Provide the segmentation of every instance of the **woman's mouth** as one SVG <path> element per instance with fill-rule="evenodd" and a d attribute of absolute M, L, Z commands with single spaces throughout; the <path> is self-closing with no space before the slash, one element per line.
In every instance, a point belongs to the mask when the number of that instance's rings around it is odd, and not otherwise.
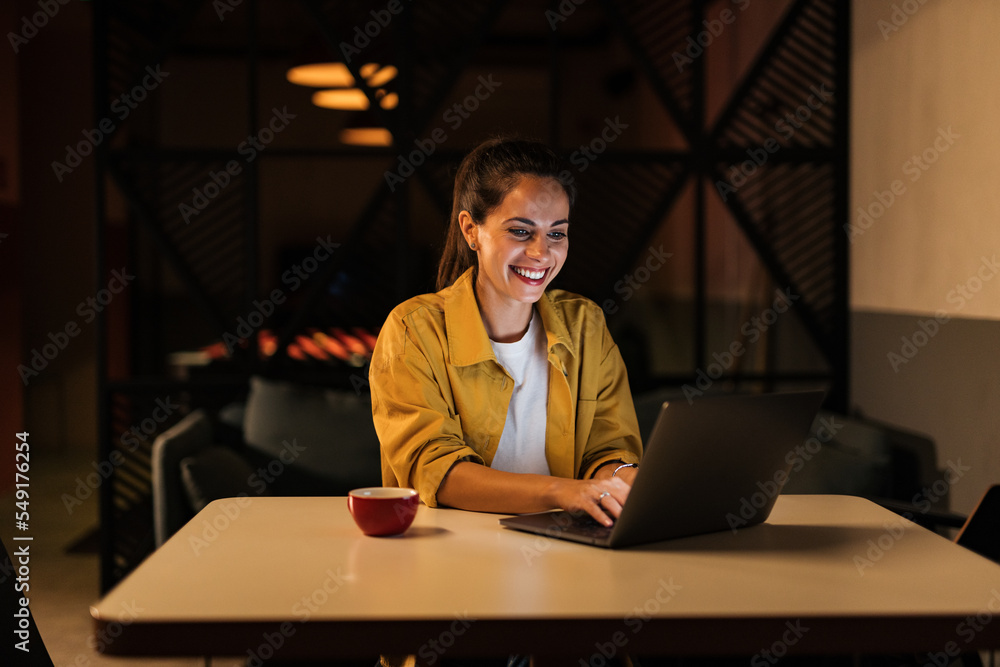
<path fill-rule="evenodd" d="M 510 266 L 515 275 L 524 282 L 532 286 L 538 286 L 543 284 L 550 268 L 542 269 L 527 269 L 522 267 Z"/>

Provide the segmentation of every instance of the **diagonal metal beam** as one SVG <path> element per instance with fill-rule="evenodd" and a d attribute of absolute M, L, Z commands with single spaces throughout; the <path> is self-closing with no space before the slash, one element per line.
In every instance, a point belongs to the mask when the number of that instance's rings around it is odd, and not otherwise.
<path fill-rule="evenodd" d="M 696 172 L 692 163 L 687 163 L 677 174 L 671 186 L 656 203 L 630 244 L 627 251 L 623 252 L 617 262 L 607 274 L 612 277 L 609 284 L 613 285 L 617 276 L 625 275 L 632 267 L 636 258 L 643 250 L 668 213 L 673 208 L 689 180 Z M 600 297 L 599 303 L 612 292 L 609 287 Z"/>
<path fill-rule="evenodd" d="M 467 68 L 479 46 L 484 42 L 490 30 L 509 0 L 493 0 L 490 4 L 478 23 L 472 26 L 460 52 L 450 59 L 450 67 L 438 86 L 436 94 L 432 94 L 422 109 L 414 109 L 410 129 L 412 133 L 410 140 L 419 136 L 429 123 L 433 114 L 443 102 L 446 97 L 453 89 L 462 72 Z"/>
<path fill-rule="evenodd" d="M 718 117 L 714 126 L 710 131 L 713 145 L 717 145 L 722 133 L 730 124 L 740 109 L 742 104 L 756 86 L 777 52 L 811 0 L 798 0 L 787 10 L 785 16 L 776 28 L 732 95 L 726 107 Z"/>
<path fill-rule="evenodd" d="M 159 40 L 154 36 L 144 33 L 154 46 L 150 62 L 144 62 L 137 65 L 138 72 L 132 80 L 141 82 L 146 66 L 162 63 L 170 53 L 175 51 L 181 37 L 192 22 L 205 0 L 187 0 L 183 7 L 183 11 L 170 15 L 172 19 L 159 34 Z M 130 21 L 127 13 L 114 11 L 117 4 L 123 6 L 129 4 L 108 2 L 105 11 L 103 30 L 107 31 L 109 24 L 114 20 Z M 100 105 L 100 118 L 111 117 L 111 100 L 106 97 L 95 102 Z M 98 73 L 106 79 L 109 74 L 107 67 L 108 40 L 105 36 L 103 47 L 104 70 Z M 117 124 L 107 139 L 109 140 L 128 119 Z"/>
<path fill-rule="evenodd" d="M 797 284 L 784 268 L 783 264 L 773 251 L 769 243 L 757 229 L 753 218 L 743 205 L 738 196 L 728 197 L 724 203 L 729 209 L 749 242 L 756 252 L 763 265 L 777 285 L 787 287 L 797 294 L 801 293 Z M 819 321 L 810 305 L 804 300 L 796 304 L 795 309 L 808 332 L 812 337 L 828 362 L 832 364 L 837 360 L 831 351 L 833 342 L 829 334 Z M 715 170 L 714 177 L 719 180 L 724 180 L 724 176 Z M 836 226 L 830 232 L 835 233 Z"/>
<path fill-rule="evenodd" d="M 228 329 L 224 318 L 187 263 L 160 227 L 152 209 L 144 199 L 130 179 L 114 160 L 108 160 L 107 170 L 130 207 L 149 234 L 156 245 L 175 271 L 193 299 L 198 308 L 206 318 L 218 331 L 221 337 Z"/>
<path fill-rule="evenodd" d="M 376 91 L 367 85 L 365 78 L 361 75 L 358 60 L 353 58 L 349 60 L 345 60 L 345 64 L 353 77 L 358 88 L 364 92 L 369 102 L 369 106 L 395 137 L 398 132 L 399 115 L 382 108 L 378 100 L 375 96 Z M 333 26 L 321 8 L 319 0 L 299 0 L 333 53 L 337 53 L 339 45 L 343 43 L 350 43 L 349 36 Z"/>
<path fill-rule="evenodd" d="M 653 90 L 691 147 L 697 144 L 696 138 L 701 132 L 696 117 L 684 111 L 645 50 L 641 45 L 638 37 L 629 25 L 616 0 L 602 0 L 602 5 L 612 24 L 621 36 L 645 75 Z M 694 0 L 691 6 L 700 7 L 698 0 Z"/>
<path fill-rule="evenodd" d="M 387 199 L 384 191 L 387 186 L 378 187 L 368 202 L 348 236 L 333 255 L 309 280 L 300 306 L 291 316 L 287 324 L 279 331 L 276 354 L 267 360 L 267 367 L 272 368 L 287 358 L 286 348 L 305 325 L 307 318 L 316 308 L 323 297 L 328 283 L 345 262 L 351 249 L 361 245 L 363 237 L 379 214 Z"/>

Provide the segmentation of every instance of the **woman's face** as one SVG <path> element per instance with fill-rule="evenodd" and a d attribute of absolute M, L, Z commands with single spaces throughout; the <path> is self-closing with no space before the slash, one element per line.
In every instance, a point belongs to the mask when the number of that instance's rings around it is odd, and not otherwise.
<path fill-rule="evenodd" d="M 477 225 L 464 210 L 459 219 L 466 240 L 476 249 L 479 267 L 477 287 L 481 300 L 513 301 L 532 304 L 538 301 L 549 284 L 562 268 L 568 253 L 569 201 L 562 187 L 555 179 L 525 176 L 481 225 Z"/>

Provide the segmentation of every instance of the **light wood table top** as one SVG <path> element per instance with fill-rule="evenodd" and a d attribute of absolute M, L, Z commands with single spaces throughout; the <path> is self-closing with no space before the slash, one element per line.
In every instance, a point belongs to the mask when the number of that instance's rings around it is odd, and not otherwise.
<path fill-rule="evenodd" d="M 1000 648 L 1000 595 L 1000 567 L 866 500 L 845 496 L 793 496 L 780 496 L 769 521 L 759 526 L 620 550 L 609 550 L 512 531 L 498 525 L 498 515 L 420 507 L 414 524 L 405 535 L 387 538 L 364 537 L 352 521 L 344 497 L 226 499 L 210 505 L 91 608 L 99 644 L 105 653 L 128 655 L 252 655 L 280 643 L 279 657 L 373 657 L 381 653 L 410 653 L 443 656 L 517 653 L 585 656 L 613 646 L 639 654 L 752 654 L 771 649 L 796 653 L 939 651 Z"/>

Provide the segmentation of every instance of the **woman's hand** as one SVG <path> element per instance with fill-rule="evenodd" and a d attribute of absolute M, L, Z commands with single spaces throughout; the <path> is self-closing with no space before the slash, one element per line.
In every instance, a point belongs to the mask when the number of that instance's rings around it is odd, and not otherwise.
<path fill-rule="evenodd" d="M 624 468 L 611 477 L 617 466 L 613 463 L 601 467 L 592 479 L 583 480 L 499 471 L 471 461 L 461 461 L 452 467 L 437 493 L 438 504 L 457 508 L 478 511 L 515 514 L 546 511 L 555 508 L 588 514 L 603 525 L 611 525 L 620 514 L 629 494 L 635 468 Z"/>
<path fill-rule="evenodd" d="M 585 512 L 603 525 L 610 526 L 620 514 L 629 494 L 631 487 L 620 474 L 611 479 L 609 471 L 608 476 L 585 480 L 576 480 L 560 478 L 554 479 L 550 491 L 550 497 L 554 505 L 572 512 Z"/>

